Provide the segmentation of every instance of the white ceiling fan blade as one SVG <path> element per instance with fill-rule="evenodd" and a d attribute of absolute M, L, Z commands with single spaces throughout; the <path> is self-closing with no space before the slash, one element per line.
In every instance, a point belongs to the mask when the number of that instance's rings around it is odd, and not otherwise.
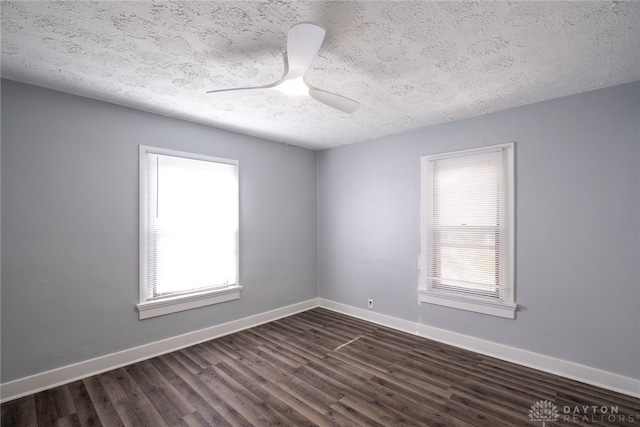
<path fill-rule="evenodd" d="M 334 93 L 329 92 L 309 86 L 309 96 L 310 96 L 318 101 L 343 112 L 350 114 L 358 110 L 360 106 L 359 102 L 353 100 Z"/>
<path fill-rule="evenodd" d="M 262 86 L 252 87 L 231 88 L 225 89 L 212 90 L 205 92 L 209 94 L 212 93 L 228 92 L 233 91 L 261 90 L 264 89 L 272 88 L 276 86 L 282 82 L 283 80 L 281 79 L 271 84 Z"/>
<path fill-rule="evenodd" d="M 315 58 L 323 42 L 326 32 L 324 28 L 310 23 L 300 23 L 292 26 L 288 33 L 287 52 L 287 58 L 288 70 L 285 77 L 286 80 L 293 79 L 302 76 L 308 69 Z"/>

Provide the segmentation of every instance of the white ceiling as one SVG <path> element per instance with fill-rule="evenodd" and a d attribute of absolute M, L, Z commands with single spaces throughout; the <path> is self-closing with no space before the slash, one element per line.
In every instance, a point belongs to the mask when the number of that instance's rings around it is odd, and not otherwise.
<path fill-rule="evenodd" d="M 640 80 L 640 2 L 459 2 L 279 1 L 275 2 L 165 1 L 18 2 L 2 1 L 2 77 L 313 149 L 328 148 L 595 89 Z M 283 76 L 287 32 L 291 25 L 308 20 L 327 28 L 327 38 L 306 76 L 311 85 L 360 101 L 361 109 L 349 116 L 306 97 L 290 98 L 275 90 L 205 94 L 207 90 L 269 84 Z"/>

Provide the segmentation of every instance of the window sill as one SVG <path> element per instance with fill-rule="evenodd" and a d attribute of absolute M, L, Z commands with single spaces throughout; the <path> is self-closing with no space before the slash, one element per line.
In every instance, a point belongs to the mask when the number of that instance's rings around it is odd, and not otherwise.
<path fill-rule="evenodd" d="M 242 286 L 237 285 L 229 287 L 201 293 L 153 301 L 137 304 L 136 306 L 139 312 L 139 318 L 140 320 L 172 313 L 234 300 L 239 299 L 240 293 Z"/>
<path fill-rule="evenodd" d="M 515 319 L 516 304 L 502 303 L 495 302 L 474 300 L 449 296 L 438 295 L 431 293 L 424 289 L 418 289 L 419 298 L 419 302 L 429 303 L 439 305 L 470 311 L 511 319 Z"/>

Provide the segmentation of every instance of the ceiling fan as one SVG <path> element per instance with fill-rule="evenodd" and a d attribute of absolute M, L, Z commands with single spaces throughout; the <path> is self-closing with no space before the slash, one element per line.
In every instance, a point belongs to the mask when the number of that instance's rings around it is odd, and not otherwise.
<path fill-rule="evenodd" d="M 360 107 L 360 103 L 349 98 L 313 87 L 305 81 L 304 75 L 315 58 L 323 42 L 326 32 L 324 28 L 311 23 L 300 23 L 292 26 L 288 32 L 287 49 L 285 60 L 285 72 L 282 78 L 275 82 L 264 86 L 214 90 L 209 91 L 206 93 L 215 93 L 232 91 L 274 89 L 293 96 L 298 95 L 307 95 L 331 107 L 349 114 L 354 112 Z"/>

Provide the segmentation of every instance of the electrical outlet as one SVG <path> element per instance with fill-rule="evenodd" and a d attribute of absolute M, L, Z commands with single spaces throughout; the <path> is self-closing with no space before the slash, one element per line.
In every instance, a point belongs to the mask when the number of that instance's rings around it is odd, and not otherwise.
<path fill-rule="evenodd" d="M 368 307 L 369 309 L 373 309 L 374 305 L 372 304 L 374 304 L 373 299 L 368 299 Z"/>

